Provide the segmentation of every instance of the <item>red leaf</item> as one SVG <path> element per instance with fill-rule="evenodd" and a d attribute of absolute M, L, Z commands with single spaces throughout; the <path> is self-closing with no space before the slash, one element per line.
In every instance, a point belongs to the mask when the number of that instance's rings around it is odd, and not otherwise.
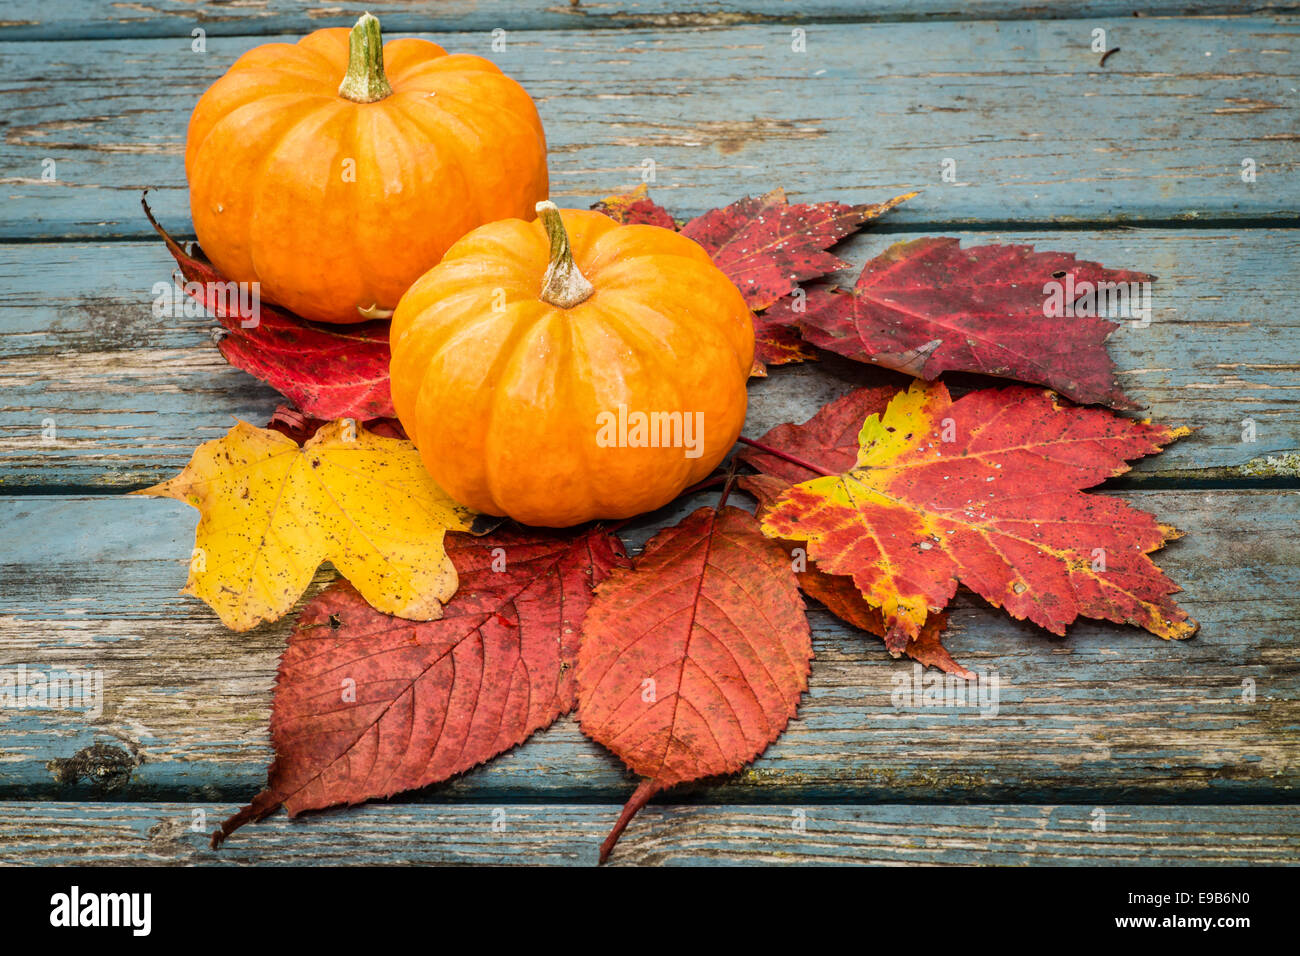
<path fill-rule="evenodd" d="M 739 770 L 775 740 L 790 719 L 806 686 L 812 652 L 807 621 L 787 553 L 777 543 L 763 539 L 753 515 L 728 506 L 718 511 L 700 508 L 675 527 L 659 532 L 646 546 L 633 571 L 617 571 L 601 586 L 586 620 L 578 665 L 579 711 L 583 731 L 615 752 L 632 770 L 646 778 L 636 790 L 600 851 L 603 863 L 627 824 L 655 793 L 680 783 Z"/>
<path fill-rule="evenodd" d="M 760 444 L 807 463 L 814 467 L 806 467 L 753 447 L 744 448 L 740 453 L 741 459 L 763 473 L 783 480 L 786 487 L 825 474 L 836 474 L 851 469 L 858 458 L 858 435 L 867 416 L 882 412 L 899 392 L 896 388 L 883 386 L 857 389 L 829 403 L 803 424 L 781 424 L 771 429 L 758 440 Z M 749 476 L 740 478 L 741 486 L 755 494 L 765 504 L 769 503 Z"/>
<path fill-rule="evenodd" d="M 649 199 L 647 186 L 643 183 L 628 193 L 611 195 L 590 206 L 594 210 L 600 212 L 622 224 L 648 224 L 670 229 L 675 231 L 678 227 L 670 214 L 664 209 Z"/>
<path fill-rule="evenodd" d="M 266 427 L 279 432 L 301 445 L 311 438 L 327 420 L 305 416 L 300 410 L 281 403 L 274 411 Z M 365 422 L 366 430 L 379 436 L 405 440 L 409 439 L 397 418 L 381 418 Z"/>
<path fill-rule="evenodd" d="M 738 286 L 752 310 L 763 310 L 794 291 L 797 283 L 845 268 L 849 265 L 825 250 L 916 193 L 900 196 L 883 203 L 851 206 L 833 202 L 789 205 L 783 190 L 778 189 L 761 197 L 747 197 L 726 207 L 710 211 L 683 226 L 681 233 L 697 241 L 713 258 L 716 265 Z"/>
<path fill-rule="evenodd" d="M 804 424 L 779 424 L 760 438 L 760 444 L 818 467 L 819 472 L 749 446 L 739 456 L 764 473 L 740 477 L 740 486 L 758 499 L 763 509 L 770 507 L 791 485 L 815 478 L 823 472 L 836 473 L 850 470 L 857 461 L 858 435 L 867 416 L 883 412 L 898 390 L 888 387 L 857 389 L 826 405 Z M 882 639 L 888 634 L 880 609 L 867 602 L 849 576 L 830 574 L 815 568 L 797 574 L 800 588 L 846 622 Z M 926 665 L 969 679 L 973 675 L 953 659 L 941 642 L 948 618 L 940 613 L 928 619 L 920 634 L 903 645 L 900 652 Z M 890 649 L 898 657 L 899 649 Z"/>
<path fill-rule="evenodd" d="M 817 288 L 797 291 L 793 294 L 785 297 L 754 316 L 755 340 L 755 355 L 756 375 L 766 375 L 766 367 L 817 359 L 817 353 L 799 334 L 797 323 L 810 303 L 816 303 L 830 294 L 826 289 Z"/>
<path fill-rule="evenodd" d="M 1170 597 L 1179 590 L 1147 556 L 1179 533 L 1114 496 L 1082 494 L 1082 490 L 1130 469 L 1126 461 L 1156 452 L 1186 431 L 1124 419 L 1107 410 L 1060 405 L 1053 393 L 1030 388 L 986 389 L 953 402 L 943 384 L 916 384 L 863 424 L 857 461 L 843 474 L 815 478 L 792 487 L 763 514 L 763 531 L 776 539 L 807 542 L 807 555 L 829 574 L 850 574 L 870 604 L 883 608 L 889 648 L 899 650 L 918 635 L 929 614 L 944 609 L 961 582 L 1017 619 L 1027 619 L 1059 635 L 1078 616 L 1135 624 L 1165 638 L 1188 638 L 1197 627 Z"/>
<path fill-rule="evenodd" d="M 822 603 L 829 611 L 848 623 L 882 639 L 886 638 L 888 631 L 880 608 L 871 606 L 863 597 L 850 576 L 834 575 L 814 569 L 798 575 L 800 586 L 804 593 Z M 966 679 L 972 678 L 974 674 L 956 662 L 941 642 L 947 623 L 947 614 L 936 613 L 929 616 L 918 635 L 908 641 L 900 652 L 923 664 Z M 900 656 L 898 651 L 890 651 L 894 657 Z"/>
<path fill-rule="evenodd" d="M 1109 269 L 1066 253 L 1034 252 L 1030 245 L 988 245 L 962 249 L 956 238 L 926 238 L 895 244 L 865 266 L 853 291 L 831 295 L 798 321 L 805 338 L 814 345 L 862 362 L 871 362 L 931 381 L 945 371 L 968 371 L 1045 385 L 1082 404 L 1101 403 L 1120 408 L 1137 407 L 1119 390 L 1104 342 L 1118 325 L 1106 319 L 1084 315 L 1046 317 L 1049 299 L 1044 286 L 1056 282 L 1065 290 L 1086 288 L 1080 284 L 1149 282 L 1153 277 L 1140 273 Z"/>
<path fill-rule="evenodd" d="M 478 538 L 448 534 L 446 546 L 460 577 L 460 587 L 439 621 L 419 623 L 376 613 L 346 580 L 335 583 L 304 608 L 281 661 L 273 705 L 271 732 L 275 755 L 264 791 L 213 835 L 213 848 L 243 824 L 262 819 L 283 804 L 291 815 L 339 804 L 353 804 L 446 780 L 514 746 L 571 709 L 575 698 L 574 670 L 583 615 L 592 601 L 591 591 L 613 568 L 628 566 L 619 541 L 599 527 L 575 534 L 520 529 Z"/>
<path fill-rule="evenodd" d="M 306 415 L 321 419 L 354 418 L 364 420 L 395 417 L 389 386 L 389 322 L 374 321 L 351 325 L 324 325 L 312 323 L 262 302 L 254 315 L 242 316 L 223 292 L 229 282 L 205 260 L 190 254 L 158 224 L 142 198 L 145 214 L 163 239 L 186 281 L 182 288 L 214 316 L 228 333 L 218 340 L 218 348 L 229 363 L 266 383 L 296 404 Z"/>

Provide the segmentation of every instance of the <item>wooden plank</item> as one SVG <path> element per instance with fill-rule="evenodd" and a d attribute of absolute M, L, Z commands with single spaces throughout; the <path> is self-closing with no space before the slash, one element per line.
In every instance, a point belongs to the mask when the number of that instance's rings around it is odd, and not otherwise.
<path fill-rule="evenodd" d="M 751 768 L 737 776 L 677 791 L 674 799 L 719 802 L 1295 802 L 1300 766 L 1300 667 L 1300 491 L 1214 492 L 1135 492 L 1125 497 L 1188 532 L 1158 556 L 1160 563 L 1185 590 L 1179 600 L 1203 626 L 1195 639 L 1176 644 L 1121 626 L 1080 623 L 1061 641 L 964 596 L 955 605 L 949 646 L 958 659 L 983 676 L 986 693 L 998 679 L 997 707 L 918 707 L 895 691 L 912 686 L 912 664 L 889 659 L 878 641 L 849 629 L 820 609 L 811 612 L 816 654 L 808 694 L 784 736 Z M 288 620 L 240 635 L 225 630 L 203 604 L 180 596 L 197 514 L 178 502 L 127 497 L 0 497 L 0 670 L 91 668 L 103 673 L 103 711 L 97 718 L 74 710 L 0 709 L 0 799 L 249 799 L 265 780 L 270 691 Z M 435 802 L 620 801 L 634 782 L 619 763 L 565 719 L 497 761 L 419 796 Z M 707 493 L 629 526 L 624 534 L 639 546 L 654 529 L 717 497 Z"/>
<path fill-rule="evenodd" d="M 467 0 L 375 0 L 368 7 L 389 29 L 407 31 L 468 31 L 562 29 L 719 27 L 747 23 L 872 22 L 968 19 L 994 20 L 1086 18 L 1127 18 L 1136 15 L 1129 0 L 1074 0 L 1068 3 L 1034 0 L 877 0 L 869 5 L 850 0 L 642 0 L 556 3 L 552 0 L 516 0 L 506 7 Z M 261 0 L 232 4 L 225 0 L 156 0 L 148 4 L 126 4 L 113 0 L 8 0 L 0 25 L 0 40 L 94 39 L 183 36 L 199 26 L 212 36 L 277 34 L 353 24 L 356 12 L 336 7 L 323 7 L 315 0 Z M 1149 0 L 1142 5 L 1143 16 L 1244 15 L 1295 11 L 1296 5 L 1288 0 Z"/>
<path fill-rule="evenodd" d="M 434 35 L 453 49 L 490 56 L 534 94 L 549 132 L 553 195 L 577 205 L 639 183 L 645 159 L 653 160 L 659 195 L 683 213 L 701 211 L 749 193 L 784 185 L 796 196 L 878 200 L 915 187 L 925 192 L 894 214 L 899 223 L 1293 221 L 1300 213 L 1300 142 L 1295 95 L 1300 26 L 1293 18 L 1111 20 L 1107 43 L 1122 48 L 1103 68 L 1089 44 L 1096 20 L 812 25 L 807 30 L 807 53 L 792 53 L 789 27 L 772 23 L 699 31 L 657 30 L 520 31 L 493 53 L 489 34 Z M 140 186 L 157 186 L 159 215 L 180 232 L 189 220 L 182 157 L 185 127 L 196 99 L 255 38 L 209 37 L 206 54 L 192 52 L 188 34 L 162 39 L 1 43 L 0 148 L 0 238 L 61 238 L 147 235 L 137 202 Z M 1257 181 L 1241 181 L 1243 159 L 1256 162 Z M 946 159 L 953 161 L 954 183 L 943 180 Z"/>
<path fill-rule="evenodd" d="M 1103 865 L 1278 865 L 1300 863 L 1300 808 L 1269 806 L 1064 806 L 1060 805 L 968 806 L 651 806 L 641 812 L 620 842 L 609 865 Z M 595 865 L 598 846 L 617 816 L 618 805 L 515 805 L 369 806 L 351 811 L 309 815 L 292 822 L 281 814 L 241 831 L 217 853 L 206 847 L 207 831 L 238 807 L 223 803 L 177 804 L 0 803 L 0 864 L 56 865 L 509 865 Z"/>
<path fill-rule="evenodd" d="M 223 362 L 208 333 L 214 322 L 201 316 L 153 316 L 154 283 L 167 283 L 175 265 L 159 243 L 0 245 L 0 487 L 8 489 L 145 487 L 183 468 L 196 444 L 224 433 L 236 417 L 264 425 L 279 400 L 275 393 Z M 1026 242 L 1157 274 L 1150 327 L 1123 326 L 1109 343 L 1125 385 L 1157 421 L 1193 425 L 1198 430 L 1161 455 L 1139 463 L 1135 475 L 1164 481 L 1192 477 L 1250 481 L 1294 476 L 1300 463 L 1300 365 L 1283 345 L 1300 334 L 1289 273 L 1277 264 L 1300 260 L 1300 234 L 1290 230 L 1100 231 L 956 233 L 967 243 Z M 756 437 L 780 421 L 803 421 L 825 402 L 858 384 L 906 379 L 845 361 L 828 362 L 773 370 L 770 379 L 753 383 L 747 434 Z M 900 237 L 870 232 L 840 247 L 856 267 Z M 1255 422 L 1255 442 L 1243 442 L 1243 421 Z M 851 286 L 857 268 L 841 280 Z"/>

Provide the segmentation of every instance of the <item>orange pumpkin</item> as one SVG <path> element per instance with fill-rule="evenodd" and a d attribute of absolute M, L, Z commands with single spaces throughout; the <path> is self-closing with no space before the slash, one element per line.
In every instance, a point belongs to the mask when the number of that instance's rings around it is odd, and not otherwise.
<path fill-rule="evenodd" d="M 403 296 L 393 317 L 391 379 L 394 408 L 433 478 L 458 501 L 480 512 L 508 516 L 530 525 L 561 527 L 599 518 L 618 519 L 658 508 L 710 473 L 733 445 L 743 424 L 754 345 L 752 315 L 739 292 L 697 243 L 670 230 L 648 225 L 623 226 L 596 212 L 557 209 L 545 201 L 533 223 L 512 219 L 480 227 L 453 245 L 444 258 Z"/>
<path fill-rule="evenodd" d="M 378 20 L 367 14 L 351 29 L 320 29 L 294 44 L 272 43 L 248 51 L 201 98 L 189 124 L 186 157 L 193 222 L 200 244 L 217 269 L 232 281 L 259 282 L 261 295 L 308 319 L 345 324 L 389 313 L 409 285 L 439 259 L 452 243 L 479 224 L 528 214 L 548 192 L 545 137 L 535 106 L 523 88 L 483 57 L 448 54 L 435 43 L 413 38 L 382 43 Z"/>

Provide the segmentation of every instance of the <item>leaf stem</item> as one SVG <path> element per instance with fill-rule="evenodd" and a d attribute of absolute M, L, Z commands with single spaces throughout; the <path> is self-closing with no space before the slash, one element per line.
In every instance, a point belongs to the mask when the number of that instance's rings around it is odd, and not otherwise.
<path fill-rule="evenodd" d="M 394 91 L 386 78 L 383 55 L 383 43 L 379 19 L 366 12 L 358 20 L 352 29 L 349 38 L 349 61 L 347 70 L 338 90 L 339 96 L 358 103 L 374 103 L 391 95 Z"/>
<path fill-rule="evenodd" d="M 762 443 L 741 435 L 738 439 L 739 442 L 754 448 L 762 453 L 774 456 L 823 476 L 833 477 L 838 473 L 829 471 L 815 464 Z"/>
<path fill-rule="evenodd" d="M 627 802 L 616 824 L 600 847 L 599 864 L 604 864 L 624 831 L 632 819 L 649 801 L 657 793 L 663 788 L 655 779 L 645 779 L 637 788 Z"/>
<path fill-rule="evenodd" d="M 549 264 L 543 280 L 543 287 L 539 297 L 550 304 L 565 309 L 573 307 L 584 301 L 594 293 L 594 288 L 574 263 L 569 237 L 559 209 L 548 200 L 537 203 L 535 208 L 547 233 L 550 243 Z"/>

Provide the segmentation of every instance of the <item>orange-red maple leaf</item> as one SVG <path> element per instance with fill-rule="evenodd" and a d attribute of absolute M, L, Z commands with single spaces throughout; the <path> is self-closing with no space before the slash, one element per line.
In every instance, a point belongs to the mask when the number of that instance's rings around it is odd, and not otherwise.
<path fill-rule="evenodd" d="M 1022 388 L 979 391 L 953 402 L 943 384 L 918 383 L 862 425 L 857 463 L 843 474 L 809 480 L 792 487 L 764 514 L 763 531 L 773 537 L 807 542 L 808 555 L 824 571 L 849 575 L 869 602 L 883 610 L 889 648 L 900 651 L 919 634 L 929 615 L 946 607 L 960 582 L 1011 614 L 1060 634 L 1078 615 L 1134 624 L 1165 638 L 1188 638 L 1197 627 L 1169 596 L 1179 590 L 1147 556 L 1179 533 L 1115 497 L 1081 494 L 1081 490 L 1128 470 L 1127 460 L 1154 453 L 1186 431 L 1125 419 L 1105 410 L 1063 406 L 1050 391 Z"/>
<path fill-rule="evenodd" d="M 736 771 L 760 754 L 784 729 L 806 687 L 812 653 L 809 629 L 788 553 L 761 534 L 756 519 L 746 511 L 726 506 L 718 511 L 704 507 L 650 540 L 632 571 L 616 570 L 600 588 L 585 621 L 577 671 L 579 714 L 583 731 L 615 752 L 632 770 L 646 778 L 633 794 L 600 853 L 603 862 L 630 820 L 656 792 L 683 782 Z"/>
<path fill-rule="evenodd" d="M 788 458 L 750 446 L 741 452 L 741 458 L 761 473 L 740 478 L 740 486 L 757 498 L 763 508 L 769 507 L 792 485 L 827 473 L 851 470 L 858 454 L 858 434 L 867 415 L 881 413 L 899 390 L 888 386 L 855 390 L 826 405 L 804 424 L 781 424 L 768 431 L 757 443 Z M 883 639 L 888 633 L 880 609 L 869 604 L 848 576 L 830 574 L 814 567 L 797 573 L 800 588 L 845 622 Z M 921 663 L 967 679 L 973 674 L 955 661 L 941 642 L 947 622 L 946 614 L 931 615 L 919 635 L 907 642 L 900 652 Z M 796 464 L 792 459 L 804 461 L 808 466 Z"/>

